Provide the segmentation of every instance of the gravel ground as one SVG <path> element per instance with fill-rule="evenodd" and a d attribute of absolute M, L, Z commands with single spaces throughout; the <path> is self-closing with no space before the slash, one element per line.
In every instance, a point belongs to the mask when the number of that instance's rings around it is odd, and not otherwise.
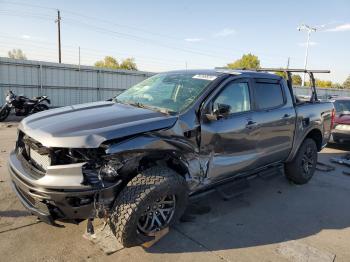
<path fill-rule="evenodd" d="M 197 201 L 197 205 L 211 211 L 195 217 L 194 221 L 182 223 L 171 229 L 169 234 L 154 246 L 146 250 L 140 247 L 124 249 L 107 257 L 98 247 L 82 237 L 86 226 L 85 221 L 78 225 L 66 224 L 61 228 L 53 227 L 38 221 L 24 209 L 11 189 L 7 165 L 8 154 L 14 146 L 18 118 L 10 118 L 8 122 L 0 123 L 0 261 L 141 261 L 223 261 L 350 261 L 349 241 L 350 237 L 350 177 L 342 174 L 342 171 L 350 169 L 336 164 L 336 170 L 332 172 L 317 172 L 311 182 L 306 185 L 300 186 L 289 183 L 283 176 L 276 176 L 267 180 L 259 179 L 252 180 L 249 191 L 241 196 L 225 202 L 216 194 L 209 195 L 204 199 Z M 343 146 L 332 146 L 324 149 L 319 155 L 320 162 L 329 163 L 330 157 L 343 155 L 350 149 Z"/>

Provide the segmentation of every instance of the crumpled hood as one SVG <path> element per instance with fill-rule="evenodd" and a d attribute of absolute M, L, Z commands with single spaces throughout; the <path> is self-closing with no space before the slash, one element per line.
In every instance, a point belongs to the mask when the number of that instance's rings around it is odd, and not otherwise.
<path fill-rule="evenodd" d="M 112 102 L 96 102 L 91 103 L 64 107 L 37 113 L 26 118 L 19 124 L 19 129 L 29 136 L 38 141 L 43 145 L 47 147 L 80 148 L 97 148 L 104 141 L 164 128 L 170 127 L 175 124 L 177 117 L 164 114 L 150 110 Z"/>

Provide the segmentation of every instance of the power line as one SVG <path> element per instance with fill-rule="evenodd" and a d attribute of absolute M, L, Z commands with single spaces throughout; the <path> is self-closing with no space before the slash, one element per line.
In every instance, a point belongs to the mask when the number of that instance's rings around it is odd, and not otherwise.
<path fill-rule="evenodd" d="M 35 4 L 35 5 L 22 2 L 7 1 L 1 0 L 0 2 L 2 2 L 6 4 L 13 5 L 17 5 L 31 7 L 39 8 L 43 9 L 52 10 L 56 11 L 57 9 L 58 8 L 49 7 Z"/>
<path fill-rule="evenodd" d="M 39 57 L 50 57 L 51 62 L 57 60 L 52 58 L 58 54 L 54 50 L 54 48 L 48 48 L 45 44 L 44 47 L 40 44 L 41 43 L 37 44 L 30 43 L 25 45 L 25 50 L 31 50 L 36 52 L 40 54 Z M 176 68 L 183 66 L 183 61 L 176 63 L 172 61 L 163 60 L 146 58 L 143 59 L 138 57 L 137 56 L 136 61 L 140 64 L 157 66 L 162 67 L 166 66 Z M 84 50 L 82 58 L 88 59 L 92 64 L 102 57 L 103 51 L 96 52 L 90 51 L 91 49 Z M 71 59 L 70 63 L 74 64 L 76 60 L 75 60 L 78 54 L 76 48 L 64 48 L 65 52 Z M 2 41 L 1 40 L 0 47 L 11 48 L 15 45 L 11 43 L 6 44 Z M 193 69 L 194 66 L 200 67 L 204 65 L 200 64 L 202 65 L 191 64 Z M 43 49 L 48 51 L 42 52 Z M 2 38 L 8 38 L 7 36 Z M 64 45 L 61 46 L 64 47 Z"/>
<path fill-rule="evenodd" d="M 163 47 L 169 49 L 197 55 L 214 58 L 218 61 L 221 60 L 226 61 L 230 59 L 228 57 L 213 51 L 204 51 L 196 49 L 187 48 L 183 48 L 178 46 L 173 46 L 168 44 L 160 43 L 151 39 L 134 35 L 129 33 L 126 33 L 97 26 L 94 24 L 87 23 L 85 22 L 64 16 L 65 24 L 82 27 L 87 30 L 93 31 L 99 33 L 107 35 L 111 38 L 111 34 L 119 39 L 127 39 L 136 41 L 137 44 L 144 43 Z M 107 20 L 85 15 L 79 14 L 75 12 L 64 10 L 65 13 L 71 14 L 89 19 L 102 21 L 104 23 L 112 24 L 121 27 L 129 28 L 133 30 L 141 31 L 141 32 L 160 36 L 161 37 L 182 41 L 184 40 L 172 36 L 155 33 L 150 31 L 131 26 L 127 26 L 115 23 Z M 3 1 L 0 0 L 0 2 L 4 2 L 9 4 L 18 5 L 31 6 L 29 7 L 41 8 L 47 10 L 56 10 L 55 8 L 36 5 L 24 3 Z M 43 19 L 49 18 L 50 16 L 39 14 L 35 17 L 32 12 L 26 15 L 34 18 Z M 259 52 L 259 56 L 263 56 L 265 61 L 275 61 L 275 59 L 268 59 L 272 56 L 267 56 Z M 218 50 L 222 51 L 225 49 L 222 47 L 217 47 Z M 231 50 L 226 50 L 231 53 Z M 12 12 L 17 12 L 16 10 Z"/>
<path fill-rule="evenodd" d="M 160 37 L 166 38 L 174 40 L 183 41 L 183 39 L 168 35 L 159 33 L 156 33 L 143 28 L 139 28 L 132 26 L 120 24 L 115 22 L 97 17 L 80 14 L 79 13 L 61 9 L 63 11 L 66 13 L 81 17 L 86 18 L 90 21 L 91 20 L 96 21 L 100 21 L 105 24 L 112 25 L 119 27 L 123 27 L 144 33 L 146 33 L 159 36 Z M 191 52 L 195 52 L 196 54 L 208 56 L 212 57 L 216 57 L 218 55 L 209 55 L 214 53 L 212 51 L 203 53 L 196 50 L 190 51 Z M 50 7 L 28 4 L 24 5 L 28 6 L 47 9 L 54 10 L 54 8 Z M 143 38 L 140 40 L 152 41 L 154 44 L 169 48 L 175 49 L 175 47 L 170 47 L 163 44 L 156 43 L 152 40 Z M 133 37 L 140 38 L 140 37 L 129 34 L 118 32 L 112 30 L 108 30 L 120 34 L 129 35 L 129 37 Z M 272 57 L 270 54 L 266 54 L 259 52 L 260 56 L 265 56 L 265 60 L 267 60 L 266 58 L 270 57 L 272 61 Z M 3 1 L 3 2 L 14 5 L 22 5 L 22 3 L 16 2 L 11 2 Z M 217 45 L 210 45 L 221 50 L 225 50 L 225 47 Z M 186 52 L 185 50 L 190 50 L 192 49 L 181 48 L 177 48 L 177 50 Z M 89 24 L 84 26 L 91 27 L 93 25 Z M 278 55 L 279 59 L 283 57 L 282 55 Z M 78 21 L 80 24 L 84 22 Z M 241 50 L 241 52 L 245 52 L 245 50 Z M 108 29 L 102 28 L 106 30 Z M 232 52 L 231 50 L 228 52 Z M 278 56 L 274 55 L 276 57 Z"/>
<path fill-rule="evenodd" d="M 5 38 L 1 41 L 6 41 L 10 39 L 21 39 L 21 41 L 25 41 L 29 42 L 30 45 L 45 49 L 52 50 L 54 49 L 50 48 L 46 46 L 51 45 L 55 45 L 55 43 L 41 40 L 28 39 L 24 39 L 20 37 L 17 37 L 9 35 L 5 33 L 0 32 L 0 38 Z M 163 59 L 159 59 L 149 56 L 130 54 L 121 52 L 119 50 L 117 51 L 113 49 L 108 49 L 108 52 L 115 54 L 119 56 L 128 57 L 134 57 L 138 60 L 149 61 L 164 62 L 164 65 L 169 63 L 169 60 Z M 98 59 L 106 55 L 107 55 L 105 51 L 102 51 L 97 49 L 89 48 L 84 46 L 80 46 L 84 51 L 85 55 L 87 53 L 92 54 L 98 56 L 96 59 Z M 70 45 L 65 45 L 67 44 L 61 46 L 64 47 L 66 53 L 67 52 L 75 53 L 78 46 Z M 178 62 L 177 66 L 178 65 L 182 65 L 184 60 L 180 60 L 172 59 L 171 62 Z M 197 66 L 201 66 L 198 63 Z"/>

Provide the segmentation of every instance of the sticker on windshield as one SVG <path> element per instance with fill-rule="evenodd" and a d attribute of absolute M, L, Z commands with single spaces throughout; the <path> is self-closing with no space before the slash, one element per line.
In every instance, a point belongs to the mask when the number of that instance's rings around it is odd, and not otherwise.
<path fill-rule="evenodd" d="M 198 79 L 212 81 L 216 79 L 217 77 L 218 76 L 210 75 L 205 75 L 197 74 L 199 75 L 195 75 L 191 78 Z"/>

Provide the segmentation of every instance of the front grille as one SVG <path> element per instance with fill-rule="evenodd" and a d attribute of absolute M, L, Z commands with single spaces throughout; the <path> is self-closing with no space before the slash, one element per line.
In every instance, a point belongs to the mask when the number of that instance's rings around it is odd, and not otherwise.
<path fill-rule="evenodd" d="M 19 132 L 19 134 L 16 146 L 17 153 L 20 157 L 19 158 L 24 161 L 25 166 L 35 172 L 41 174 L 39 173 L 44 173 L 47 169 L 47 167 L 51 165 L 51 153 L 50 149 L 43 146 L 38 142 L 26 135 L 22 132 Z"/>
<path fill-rule="evenodd" d="M 29 148 L 29 154 L 30 158 L 35 165 L 40 167 L 41 168 L 45 170 L 47 170 L 47 167 L 50 166 L 51 162 L 51 159 L 49 155 L 47 154 L 39 154 L 38 151 L 35 150 L 31 148 Z"/>

